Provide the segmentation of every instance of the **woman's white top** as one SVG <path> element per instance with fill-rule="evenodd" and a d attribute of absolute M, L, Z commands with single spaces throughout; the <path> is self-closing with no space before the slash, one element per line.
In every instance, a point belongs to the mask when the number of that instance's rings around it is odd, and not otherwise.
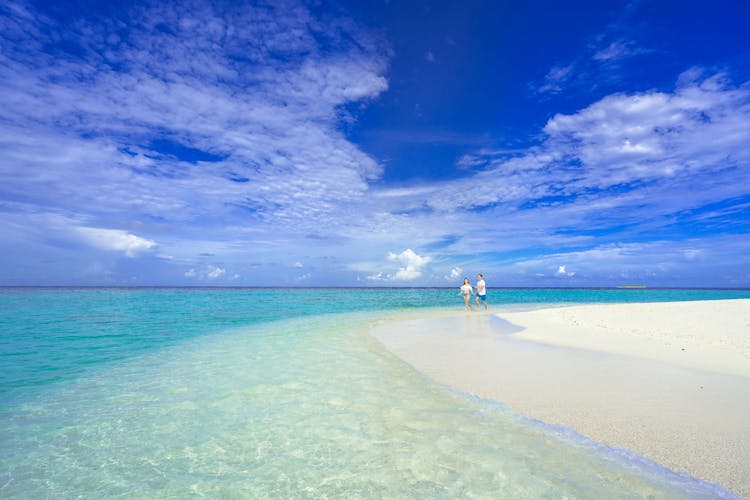
<path fill-rule="evenodd" d="M 470 294 L 472 291 L 472 286 L 469 284 L 465 284 L 460 287 L 462 293 L 465 294 Z"/>

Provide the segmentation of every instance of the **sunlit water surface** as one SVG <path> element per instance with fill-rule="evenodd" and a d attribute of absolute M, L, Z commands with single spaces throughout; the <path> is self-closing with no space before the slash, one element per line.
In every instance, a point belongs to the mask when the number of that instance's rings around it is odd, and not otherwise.
<path fill-rule="evenodd" d="M 191 496 L 267 498 L 416 498 L 565 498 L 714 498 L 731 496 L 720 488 L 668 470 L 628 452 L 600 446 L 563 428 L 551 427 L 511 413 L 500 404 L 473 398 L 433 383 L 396 359 L 365 333 L 369 325 L 386 317 L 408 314 L 403 308 L 438 306 L 460 307 L 452 290 L 7 290 L 0 291 L 4 404 L 0 410 L 0 498 L 76 497 L 176 497 Z M 536 307 L 545 303 L 640 300 L 670 300 L 666 292 L 636 295 L 619 291 L 556 291 L 508 291 L 492 294 L 500 307 Z M 725 298 L 748 292 L 699 292 L 686 298 Z"/>

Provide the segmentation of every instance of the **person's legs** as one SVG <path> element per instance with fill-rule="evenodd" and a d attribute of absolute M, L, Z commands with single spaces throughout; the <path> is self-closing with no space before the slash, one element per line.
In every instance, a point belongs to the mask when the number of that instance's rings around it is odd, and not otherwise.
<path fill-rule="evenodd" d="M 471 308 L 470 303 L 469 305 L 470 296 L 469 294 L 465 294 L 464 296 L 465 304 L 465 309 L 468 310 Z"/>

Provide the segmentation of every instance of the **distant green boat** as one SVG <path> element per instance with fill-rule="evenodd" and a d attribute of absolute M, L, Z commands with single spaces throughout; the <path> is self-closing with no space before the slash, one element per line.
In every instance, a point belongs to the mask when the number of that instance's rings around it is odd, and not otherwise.
<path fill-rule="evenodd" d="M 636 284 L 625 284 L 617 287 L 617 288 L 628 289 L 643 289 L 647 288 L 646 285 Z"/>

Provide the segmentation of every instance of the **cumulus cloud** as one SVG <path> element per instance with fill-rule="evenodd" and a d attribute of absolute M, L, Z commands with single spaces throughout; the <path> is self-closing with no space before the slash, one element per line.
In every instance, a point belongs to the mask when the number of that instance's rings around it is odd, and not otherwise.
<path fill-rule="evenodd" d="M 401 263 L 403 267 L 399 268 L 393 277 L 396 280 L 402 280 L 406 281 L 413 280 L 421 276 L 423 268 L 433 259 L 427 256 L 420 256 L 409 248 L 408 248 L 399 254 L 397 254 L 390 252 L 388 255 L 388 260 Z"/>
<path fill-rule="evenodd" d="M 295 268 L 299 269 L 304 267 L 302 263 L 298 261 L 291 266 L 294 268 Z"/>
<path fill-rule="evenodd" d="M 198 270 L 192 268 L 185 272 L 183 275 L 188 278 L 195 278 L 201 280 L 211 280 L 220 278 L 226 274 L 226 269 L 210 264 Z M 237 279 L 241 276 L 238 274 L 234 274 L 231 279 Z"/>
<path fill-rule="evenodd" d="M 555 274 L 556 276 L 561 277 L 571 277 L 575 275 L 577 273 L 573 272 L 567 271 L 565 265 L 560 265 L 557 270 Z"/>
<path fill-rule="evenodd" d="M 451 281 L 455 281 L 455 280 L 460 278 L 463 272 L 463 269 L 459 267 L 453 267 L 448 275 L 445 276 L 445 279 Z"/>
<path fill-rule="evenodd" d="M 207 277 L 213 279 L 218 278 L 222 276 L 226 273 L 226 269 L 218 267 L 210 265 L 209 264 L 206 274 Z"/>
<path fill-rule="evenodd" d="M 87 227 L 77 227 L 75 230 L 85 242 L 91 245 L 105 250 L 122 251 L 128 257 L 134 257 L 138 254 L 150 250 L 156 246 L 156 242 L 135 235 L 122 230 Z"/>
<path fill-rule="evenodd" d="M 387 262 L 399 264 L 402 266 L 395 269 L 374 271 L 365 278 L 370 281 L 412 281 L 422 276 L 425 268 L 433 259 L 428 256 L 421 256 L 409 248 L 398 254 L 392 252 L 388 252 L 387 257 Z M 368 270 L 382 268 L 383 264 L 372 262 L 351 263 L 350 268 L 356 270 Z"/>

